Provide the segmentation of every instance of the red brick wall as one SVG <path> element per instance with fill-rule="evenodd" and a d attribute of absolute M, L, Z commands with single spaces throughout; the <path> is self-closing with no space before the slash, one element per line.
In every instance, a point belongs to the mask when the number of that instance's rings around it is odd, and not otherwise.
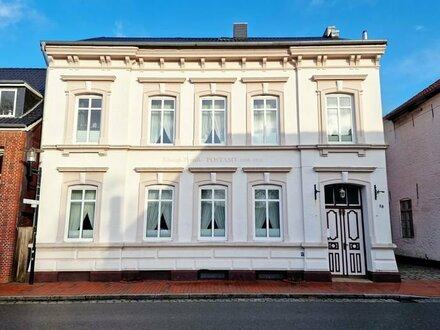
<path fill-rule="evenodd" d="M 20 202 L 25 169 L 23 162 L 25 160 L 26 138 L 26 132 L 16 131 L 0 131 L 0 148 L 4 150 L 3 164 L 2 171 L 0 178 L 0 283 L 9 282 L 12 278 L 13 262 L 16 237 L 16 227 L 20 214 L 21 200 Z"/>

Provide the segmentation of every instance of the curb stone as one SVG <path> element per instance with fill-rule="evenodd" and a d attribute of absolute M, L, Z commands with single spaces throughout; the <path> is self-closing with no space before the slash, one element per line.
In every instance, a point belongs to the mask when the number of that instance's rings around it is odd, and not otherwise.
<path fill-rule="evenodd" d="M 384 294 L 349 294 L 336 294 L 134 294 L 130 295 L 124 294 L 117 294 L 113 295 L 109 294 L 101 295 L 68 295 L 46 296 L 6 296 L 0 297 L 0 303 L 29 302 L 69 302 L 92 301 L 113 301 L 117 300 L 124 301 L 128 300 L 133 301 L 160 301 L 183 300 L 211 300 L 234 299 L 307 299 L 313 300 L 328 299 L 342 299 L 389 300 L 395 300 L 399 302 L 418 302 L 418 300 L 440 301 L 440 297 L 433 297 L 414 295 Z"/>

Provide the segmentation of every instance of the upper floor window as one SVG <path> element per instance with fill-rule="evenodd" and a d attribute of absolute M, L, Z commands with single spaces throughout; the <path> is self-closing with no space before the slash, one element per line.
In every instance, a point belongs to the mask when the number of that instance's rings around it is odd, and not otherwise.
<path fill-rule="evenodd" d="M 277 237 L 281 237 L 280 224 L 281 221 L 280 216 L 281 191 L 279 187 L 271 186 L 261 186 L 254 189 L 254 205 L 255 227 L 255 235 L 257 238 L 262 237 L 270 238 Z"/>
<path fill-rule="evenodd" d="M 150 114 L 151 118 L 150 123 L 151 123 L 150 130 L 150 143 L 155 144 L 170 144 L 174 143 L 175 129 L 175 98 L 169 97 L 154 97 L 150 99 Z"/>
<path fill-rule="evenodd" d="M 77 101 L 77 121 L 76 142 L 89 143 L 98 143 L 100 138 L 101 132 L 101 120 L 102 100 L 102 96 L 82 96 L 78 97 Z"/>
<path fill-rule="evenodd" d="M 159 186 L 157 187 L 151 187 L 147 189 L 146 214 L 146 238 L 171 238 L 171 231 L 173 208 L 173 187 Z"/>
<path fill-rule="evenodd" d="M 69 201 L 67 239 L 92 239 L 94 230 L 95 218 L 97 188 L 93 186 L 75 186 L 70 189 L 69 194 Z"/>
<path fill-rule="evenodd" d="M 0 90 L 0 117 L 13 117 L 15 112 L 16 96 L 16 90 L 11 90 L 4 89 Z"/>
<path fill-rule="evenodd" d="M 343 94 L 331 94 L 326 97 L 327 113 L 327 136 L 329 144 L 337 142 L 344 143 L 344 142 L 349 143 L 354 142 L 353 131 L 354 131 L 353 108 L 353 100 L 352 96 Z"/>
<path fill-rule="evenodd" d="M 222 97 L 205 97 L 201 99 L 202 123 L 201 142 L 205 144 L 225 144 L 226 126 L 226 98 Z"/>
<path fill-rule="evenodd" d="M 414 238 L 413 218 L 412 209 L 412 204 L 410 199 L 405 199 L 407 200 L 401 200 L 400 202 L 401 218 L 401 223 L 402 237 L 405 238 Z"/>
<path fill-rule="evenodd" d="M 252 98 L 253 125 L 252 144 L 278 144 L 279 128 L 278 122 L 279 110 L 278 98 L 271 96 L 260 96 Z"/>
<path fill-rule="evenodd" d="M 221 186 L 208 186 L 206 187 L 202 187 L 200 191 L 200 237 L 225 237 L 226 233 L 226 188 Z"/>

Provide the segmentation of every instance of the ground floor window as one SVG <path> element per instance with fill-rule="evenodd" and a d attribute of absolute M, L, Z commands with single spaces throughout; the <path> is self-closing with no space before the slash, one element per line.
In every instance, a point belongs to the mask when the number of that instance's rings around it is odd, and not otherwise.
<path fill-rule="evenodd" d="M 254 187 L 254 206 L 255 228 L 255 234 L 256 238 L 263 237 L 269 238 L 274 237 L 281 237 L 280 224 L 280 199 L 281 191 L 279 187 L 270 186 Z"/>
<path fill-rule="evenodd" d="M 70 189 L 69 194 L 68 228 L 67 235 L 67 239 L 92 239 L 94 229 L 95 221 L 96 199 L 97 191 L 96 187 L 90 186 L 75 186 Z"/>
<path fill-rule="evenodd" d="M 225 187 L 217 186 L 209 186 L 200 188 L 200 237 L 226 237 L 226 194 L 227 192 Z"/>
<path fill-rule="evenodd" d="M 146 238 L 171 238 L 171 231 L 173 207 L 173 188 L 165 186 L 163 187 L 151 187 L 147 189 L 146 214 Z"/>
<path fill-rule="evenodd" d="M 400 200 L 401 219 L 401 223 L 402 237 L 405 238 L 414 238 L 413 218 L 412 211 L 412 204 L 410 199 Z"/>

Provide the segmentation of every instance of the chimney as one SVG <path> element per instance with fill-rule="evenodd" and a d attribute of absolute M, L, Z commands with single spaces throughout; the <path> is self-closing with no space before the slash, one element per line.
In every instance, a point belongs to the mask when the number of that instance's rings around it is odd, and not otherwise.
<path fill-rule="evenodd" d="M 368 33 L 365 29 L 362 33 L 362 40 L 367 40 L 368 38 Z"/>
<path fill-rule="evenodd" d="M 233 38 L 236 39 L 242 40 L 247 39 L 247 23 L 234 23 L 233 28 Z"/>
<path fill-rule="evenodd" d="M 324 32 L 323 37 L 328 38 L 339 38 L 339 30 L 334 26 L 328 26 Z"/>

